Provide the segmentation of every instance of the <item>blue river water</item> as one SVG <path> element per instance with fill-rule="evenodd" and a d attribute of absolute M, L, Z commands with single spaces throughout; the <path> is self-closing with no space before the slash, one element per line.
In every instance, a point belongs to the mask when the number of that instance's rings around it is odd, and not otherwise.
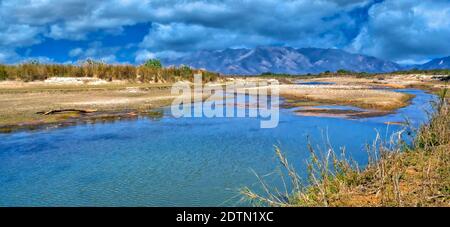
<path fill-rule="evenodd" d="M 281 109 L 279 127 L 271 129 L 260 129 L 260 119 L 250 118 L 174 118 L 167 114 L 159 120 L 143 119 L 94 124 L 85 124 L 56 129 L 6 134 L 0 134 L 0 206 L 237 206 L 242 205 L 238 191 L 243 186 L 258 187 L 258 181 L 252 170 L 262 175 L 273 172 L 278 165 L 273 146 L 278 145 L 301 174 L 305 172 L 305 162 L 310 155 L 306 148 L 309 135 L 313 144 L 323 144 L 325 132 L 334 147 L 346 147 L 347 153 L 363 165 L 367 160 L 367 154 L 364 149 L 366 144 L 372 142 L 378 131 L 382 135 L 388 135 L 399 130 L 401 126 L 384 124 L 388 121 L 402 121 L 407 117 L 415 127 L 428 120 L 426 111 L 431 111 L 430 102 L 434 96 L 419 90 L 401 90 L 416 95 L 411 105 L 387 116 L 353 120 L 334 118 L 311 117 L 299 116 L 289 109 Z"/>

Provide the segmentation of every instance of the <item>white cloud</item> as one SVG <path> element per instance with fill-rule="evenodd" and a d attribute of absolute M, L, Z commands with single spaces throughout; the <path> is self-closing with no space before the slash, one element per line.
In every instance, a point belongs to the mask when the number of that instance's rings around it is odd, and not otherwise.
<path fill-rule="evenodd" d="M 83 52 L 84 51 L 80 48 L 76 48 L 69 51 L 69 56 L 71 57 L 75 57 L 80 56 Z"/>
<path fill-rule="evenodd" d="M 147 61 L 145 60 L 156 58 L 156 55 L 147 50 L 141 50 L 137 52 L 136 55 L 135 61 L 138 63 L 141 63 Z"/>
<path fill-rule="evenodd" d="M 422 62 L 432 57 L 436 57 L 450 55 L 450 45 L 448 45 L 450 38 L 450 1 L 444 0 L 427 1 L 417 0 L 387 0 L 383 2 L 375 5 L 370 9 L 369 14 L 368 23 L 354 40 L 350 47 L 353 51 L 360 52 L 401 62 Z"/>
<path fill-rule="evenodd" d="M 145 36 L 140 46 L 142 47 L 151 49 L 155 51 L 164 51 L 169 49 L 175 51 L 189 51 L 201 49 L 218 49 L 230 47 L 235 47 L 249 45 L 263 45 L 269 43 L 274 40 L 270 38 L 252 34 L 247 34 L 243 35 L 239 33 L 233 33 L 230 31 L 225 29 L 209 28 L 198 25 L 193 25 L 178 23 L 173 23 L 165 25 L 155 23 L 147 36 Z"/>
<path fill-rule="evenodd" d="M 105 62 L 108 63 L 117 63 L 117 59 L 116 57 L 117 53 L 120 49 L 120 47 L 103 47 L 101 43 L 97 42 L 94 42 L 90 44 L 88 48 L 84 49 L 78 47 L 73 49 L 69 51 L 68 55 L 73 58 L 75 58 L 82 61 L 88 59 L 92 59 Z"/>
<path fill-rule="evenodd" d="M 6 24 L 0 24 L 0 46 L 27 46 L 38 43 L 39 39 L 38 34 L 42 31 L 40 28 L 32 27 L 28 25 L 20 25 L 14 24 L 10 25 Z"/>
<path fill-rule="evenodd" d="M 38 61 L 39 63 L 46 64 L 52 64 L 56 63 L 54 59 L 44 56 L 36 56 L 38 57 L 33 57 L 21 58 L 21 62 L 29 62 L 33 60 L 34 61 Z"/>
<path fill-rule="evenodd" d="M 210 28 L 225 29 L 234 32 L 260 33 L 269 36 L 280 36 L 284 34 L 287 38 L 295 38 L 302 35 L 303 31 L 307 32 L 312 31 L 319 32 L 324 31 L 334 24 L 316 26 L 322 17 L 336 14 L 367 2 L 369 0 L 320 0 L 312 2 L 308 0 L 279 1 L 275 0 L 254 0 L 242 1 L 238 0 L 216 1 L 206 1 L 202 0 L 186 1 L 164 0 L 120 0 L 98 1 L 76 0 L 46 0 L 42 1 L 28 0 L 3 0 L 0 4 L 0 15 L 3 21 L 10 26 L 28 26 L 28 30 L 38 29 L 39 34 L 56 39 L 63 39 L 82 40 L 91 32 L 101 30 L 118 32 L 124 25 L 131 25 L 141 22 L 153 22 L 164 24 L 182 23 Z M 35 38 L 37 34 L 25 33 L 28 38 Z"/>
<path fill-rule="evenodd" d="M 18 56 L 16 52 L 10 49 L 5 49 L 0 47 L 0 64 L 3 64 L 8 63 L 6 64 L 17 62 L 17 61 L 20 57 Z"/>

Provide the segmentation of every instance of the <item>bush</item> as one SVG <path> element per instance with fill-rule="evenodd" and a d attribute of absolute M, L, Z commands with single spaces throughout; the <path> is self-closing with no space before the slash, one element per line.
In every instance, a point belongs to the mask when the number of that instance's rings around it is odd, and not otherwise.
<path fill-rule="evenodd" d="M 339 69 L 338 71 L 337 69 L 337 74 L 342 75 L 349 75 L 354 74 L 352 73 L 354 72 L 343 69 Z"/>
<path fill-rule="evenodd" d="M 161 64 L 160 60 L 156 59 L 151 59 L 147 60 L 144 64 L 144 66 L 145 66 L 149 68 L 156 69 L 160 69 L 162 68 L 162 64 Z"/>

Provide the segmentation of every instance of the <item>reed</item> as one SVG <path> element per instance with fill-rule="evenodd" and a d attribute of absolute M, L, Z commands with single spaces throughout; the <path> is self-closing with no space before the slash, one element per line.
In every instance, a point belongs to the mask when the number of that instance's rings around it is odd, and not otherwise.
<path fill-rule="evenodd" d="M 12 80 L 33 81 L 44 80 L 53 77 L 93 77 L 108 80 L 125 80 L 135 82 L 173 82 L 181 80 L 187 80 L 192 81 L 194 73 L 202 72 L 203 76 L 203 80 L 207 82 L 216 80 L 219 74 L 200 70 L 195 70 L 185 66 L 177 67 L 160 68 L 150 67 L 143 65 L 138 66 L 123 64 L 107 64 L 90 60 L 88 60 L 80 64 L 75 65 L 67 64 L 41 64 L 37 62 L 30 62 L 14 65 L 0 65 L 0 80 Z"/>

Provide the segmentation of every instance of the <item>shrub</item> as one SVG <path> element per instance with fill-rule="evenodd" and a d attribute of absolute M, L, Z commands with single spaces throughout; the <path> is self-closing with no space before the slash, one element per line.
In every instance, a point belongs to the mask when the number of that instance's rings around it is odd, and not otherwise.
<path fill-rule="evenodd" d="M 162 64 L 161 64 L 160 60 L 156 59 L 151 59 L 147 60 L 144 64 L 144 66 L 154 69 L 160 69 L 162 68 Z"/>

